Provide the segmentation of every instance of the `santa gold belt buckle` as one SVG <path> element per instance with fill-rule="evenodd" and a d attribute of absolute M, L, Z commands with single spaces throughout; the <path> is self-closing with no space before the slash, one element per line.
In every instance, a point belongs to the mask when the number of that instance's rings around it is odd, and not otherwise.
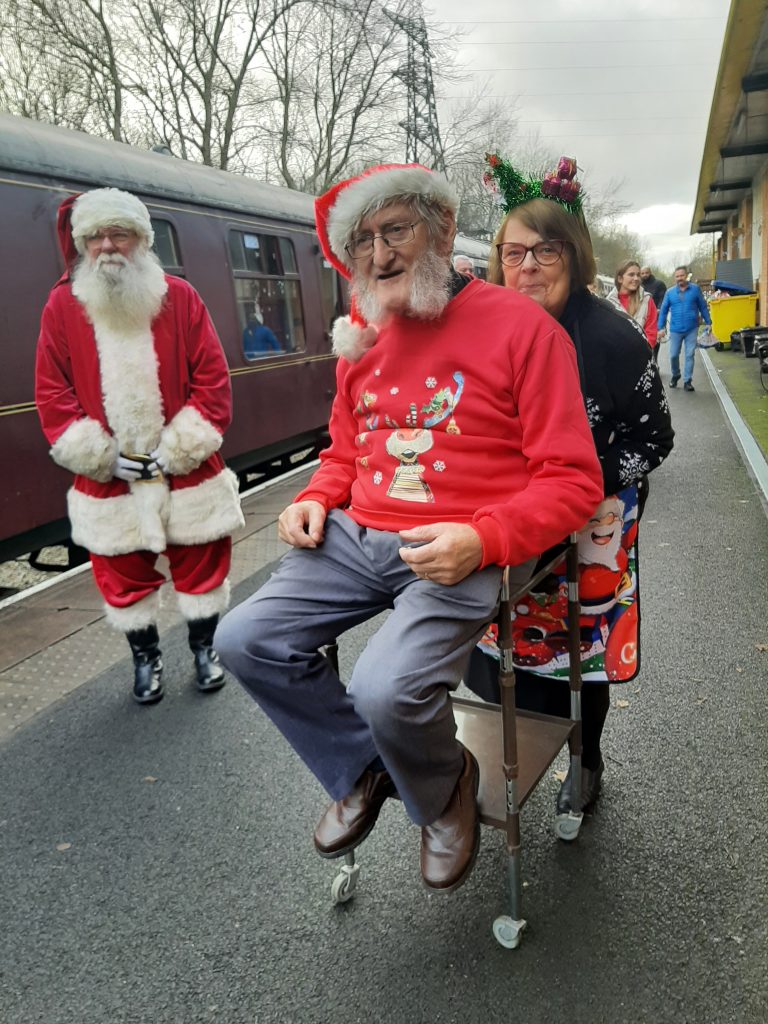
<path fill-rule="evenodd" d="M 135 482 L 142 483 L 161 483 L 164 479 L 162 471 L 156 464 L 156 471 L 153 475 L 148 466 L 154 463 L 154 459 L 149 454 L 131 453 L 125 453 L 125 457 L 141 463 L 143 468 L 140 476 L 136 478 Z"/>

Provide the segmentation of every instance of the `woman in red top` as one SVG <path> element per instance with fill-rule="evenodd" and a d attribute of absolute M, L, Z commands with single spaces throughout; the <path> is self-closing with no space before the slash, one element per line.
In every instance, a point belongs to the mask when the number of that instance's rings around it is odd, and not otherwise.
<path fill-rule="evenodd" d="M 654 352 L 654 360 L 657 360 L 657 336 L 658 332 L 657 321 L 658 310 L 651 295 L 642 288 L 640 274 L 640 264 L 630 259 L 620 266 L 614 275 L 615 287 L 607 297 L 614 305 L 625 310 L 642 328 L 650 345 Z"/>

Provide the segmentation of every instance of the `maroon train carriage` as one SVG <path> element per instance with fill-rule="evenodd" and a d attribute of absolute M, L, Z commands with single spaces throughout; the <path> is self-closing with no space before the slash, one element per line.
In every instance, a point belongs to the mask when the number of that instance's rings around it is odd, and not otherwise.
<path fill-rule="evenodd" d="M 68 539 L 65 494 L 72 477 L 52 462 L 34 409 L 33 388 L 35 349 L 41 312 L 49 291 L 64 269 L 56 234 L 56 211 L 66 195 L 108 185 L 135 193 L 148 205 L 156 237 L 155 249 L 166 271 L 186 278 L 201 293 L 222 341 L 232 379 L 234 414 L 222 451 L 229 466 L 243 478 L 246 471 L 323 444 L 335 385 L 335 361 L 330 348 L 330 325 L 346 307 L 346 292 L 340 277 L 323 259 L 315 235 L 312 196 L 175 158 L 10 115 L 0 115 L 0 214 L 4 228 L 0 236 L 0 342 L 3 352 L 0 404 L 0 562 Z M 480 275 L 487 264 L 488 245 L 458 236 L 455 250 L 470 254 Z"/>
<path fill-rule="evenodd" d="M 61 540 L 69 534 L 64 499 L 71 475 L 53 465 L 36 416 L 33 398 L 34 357 L 40 317 L 48 292 L 64 268 L 56 237 L 56 210 L 67 194 L 109 185 L 136 193 L 149 207 L 156 236 L 156 250 L 167 272 L 186 277 L 203 296 L 222 341 L 232 377 L 234 417 L 221 451 L 236 473 L 318 444 L 328 421 L 335 380 L 328 330 L 343 303 L 338 276 L 323 260 L 315 236 L 312 197 L 166 156 L 16 117 L 0 116 L 0 203 L 4 227 L 0 242 L 0 333 L 4 371 L 0 380 L 0 561 Z M 247 331 L 248 325 L 269 328 L 266 332 Z M 258 344 L 259 333 L 270 341 Z"/>

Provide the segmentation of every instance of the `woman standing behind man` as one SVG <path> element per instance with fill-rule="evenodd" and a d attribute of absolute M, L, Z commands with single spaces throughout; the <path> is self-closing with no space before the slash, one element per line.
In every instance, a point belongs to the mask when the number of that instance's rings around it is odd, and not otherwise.
<path fill-rule="evenodd" d="M 598 797 L 604 768 L 600 740 L 610 703 L 609 682 L 632 679 L 639 668 L 639 633 L 637 561 L 637 526 L 647 491 L 647 474 L 660 465 L 672 449 L 674 433 L 660 376 L 640 326 L 588 291 L 596 273 L 594 254 L 581 209 L 580 184 L 575 179 L 576 161 L 562 157 L 556 170 L 541 181 L 523 176 L 496 154 L 489 155 L 484 181 L 506 213 L 492 245 L 488 280 L 530 296 L 563 326 L 574 342 L 585 404 L 604 478 L 604 500 L 579 534 L 582 615 L 580 621 L 582 674 L 582 807 L 571 808 L 570 771 L 557 796 L 557 815 L 587 809 Z M 563 582 L 555 576 L 517 604 L 513 628 L 517 707 L 567 718 L 571 714 Z M 465 682 L 484 699 L 500 700 L 492 641 L 475 648 Z"/>
<path fill-rule="evenodd" d="M 615 287 L 607 296 L 607 300 L 619 309 L 623 309 L 637 322 L 644 332 L 653 352 L 654 361 L 658 363 L 657 326 L 658 310 L 651 295 L 642 288 L 639 263 L 633 260 L 628 260 L 619 267 L 614 278 Z"/>

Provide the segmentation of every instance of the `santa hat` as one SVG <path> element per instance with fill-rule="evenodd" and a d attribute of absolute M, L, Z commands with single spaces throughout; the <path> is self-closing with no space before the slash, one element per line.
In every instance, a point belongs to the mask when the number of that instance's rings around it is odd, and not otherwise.
<path fill-rule="evenodd" d="M 389 201 L 408 201 L 418 197 L 455 215 L 458 208 L 458 196 L 443 174 L 417 164 L 386 164 L 368 168 L 359 175 L 339 183 L 315 200 L 315 215 L 317 231 L 324 256 L 339 273 L 349 280 L 351 273 L 345 248 L 359 222 L 369 211 L 380 208 Z M 355 362 L 374 344 L 377 333 L 375 326 L 366 323 L 353 299 L 349 316 L 336 319 L 332 332 L 334 353 Z"/>
<path fill-rule="evenodd" d="M 102 188 L 83 193 L 76 198 L 72 204 L 70 221 L 72 236 L 75 246 L 80 254 L 85 253 L 85 239 L 99 230 L 108 227 L 119 227 L 134 231 L 146 240 L 147 244 L 150 248 L 155 240 L 148 209 L 138 198 L 127 192 L 113 188 Z"/>

